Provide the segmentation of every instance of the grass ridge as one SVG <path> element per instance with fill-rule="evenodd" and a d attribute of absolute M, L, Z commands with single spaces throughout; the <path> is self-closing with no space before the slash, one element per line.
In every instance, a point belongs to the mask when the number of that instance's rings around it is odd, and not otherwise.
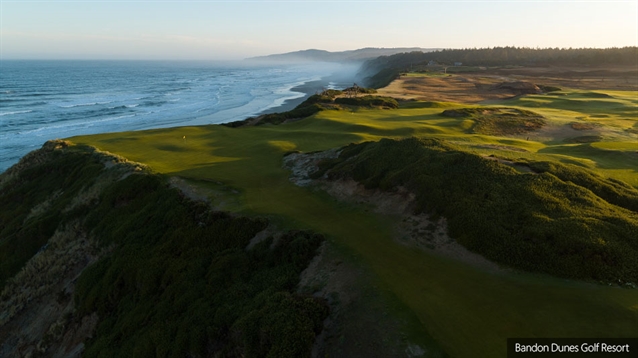
<path fill-rule="evenodd" d="M 448 218 L 450 234 L 466 247 L 492 260 L 513 267 L 534 272 L 543 272 L 563 277 L 619 283 L 638 283 L 638 215 L 635 210 L 638 203 L 638 190 L 618 181 L 605 179 L 576 166 L 532 161 L 526 163 L 537 173 L 524 175 L 509 166 L 466 152 L 444 140 L 408 138 L 401 140 L 386 139 L 344 147 L 339 158 L 321 162 L 314 178 L 325 175 L 330 179 L 350 177 L 367 187 L 391 191 L 402 185 L 417 194 L 417 210 Z"/>

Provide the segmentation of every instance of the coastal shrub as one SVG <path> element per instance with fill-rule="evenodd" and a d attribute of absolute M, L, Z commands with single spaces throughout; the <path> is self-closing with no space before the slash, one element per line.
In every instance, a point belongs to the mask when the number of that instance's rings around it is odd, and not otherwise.
<path fill-rule="evenodd" d="M 1 175 L 13 177 L 0 188 L 0 290 L 8 278 L 13 276 L 23 267 L 25 263 L 43 247 L 61 223 L 71 221 L 80 214 L 76 211 L 64 211 L 83 187 L 92 183 L 103 168 L 102 164 L 87 151 L 72 147 L 63 154 L 61 150 L 56 150 L 53 141 L 45 144 L 43 148 L 26 156 L 22 161 Z"/>
<path fill-rule="evenodd" d="M 341 97 L 335 99 L 335 103 L 339 104 L 355 106 L 368 107 L 377 107 L 394 108 L 398 108 L 398 103 L 395 99 L 390 97 L 376 96 L 367 95 L 360 97 Z"/>
<path fill-rule="evenodd" d="M 356 84 L 356 83 L 351 87 L 346 88 L 341 92 L 351 96 L 353 95 L 364 94 L 374 94 L 378 92 L 376 89 L 372 88 L 361 87 Z"/>
<path fill-rule="evenodd" d="M 96 312 L 101 318 L 95 337 L 87 342 L 86 357 L 111 356 L 131 356 L 148 354 L 165 357 L 202 356 L 256 356 L 289 357 L 309 356 L 314 337 L 321 329 L 323 319 L 327 316 L 327 305 L 319 299 L 297 296 L 294 292 L 300 275 L 314 255 L 323 238 L 319 235 L 303 231 L 284 232 L 276 241 L 272 236 L 246 250 L 249 241 L 268 224 L 265 220 L 231 216 L 227 213 L 211 211 L 205 204 L 189 202 L 156 175 L 132 175 L 105 190 L 98 205 L 87 217 L 86 222 L 103 245 L 116 245 L 113 253 L 84 272 L 77 282 L 76 300 L 80 314 Z"/>
<path fill-rule="evenodd" d="M 540 129 L 547 123 L 543 116 L 532 111 L 512 108 L 490 108 L 478 107 L 476 108 L 470 108 L 448 109 L 443 111 L 441 115 L 449 117 L 467 117 L 473 120 L 474 124 L 471 130 L 474 133 L 493 135 L 512 135 L 521 134 Z"/>
<path fill-rule="evenodd" d="M 575 167 L 556 162 L 538 161 L 526 161 L 525 164 L 529 166 L 532 170 L 538 173 L 550 173 L 554 175 L 564 182 L 571 182 L 579 186 L 586 188 L 591 191 L 597 196 L 610 203 L 638 213 L 638 190 L 627 184 L 621 181 L 613 179 L 606 179 L 593 172 Z"/>
<path fill-rule="evenodd" d="M 589 136 L 582 136 L 567 138 L 563 140 L 564 142 L 569 143 L 589 143 L 598 142 L 603 140 L 603 136 L 597 135 L 591 135 Z"/>
<path fill-rule="evenodd" d="M 292 110 L 284 112 L 267 114 L 260 116 L 262 118 L 248 118 L 244 120 L 221 124 L 225 126 L 234 128 L 246 125 L 252 122 L 256 122 L 255 125 L 271 124 L 278 125 L 287 121 L 285 120 L 306 118 L 320 111 L 327 109 L 323 104 L 333 103 L 334 96 L 341 94 L 341 91 L 335 90 L 326 90 L 320 94 L 316 94 L 311 96 Z"/>
<path fill-rule="evenodd" d="M 358 89 L 357 89 L 359 93 L 372 94 L 374 94 L 378 92 L 376 89 L 372 88 L 358 87 Z"/>
<path fill-rule="evenodd" d="M 264 115 L 262 119 L 258 123 L 258 125 L 264 124 L 268 123 L 278 125 L 289 119 L 296 119 L 308 117 L 316 113 L 325 109 L 324 107 L 320 105 L 315 103 L 303 107 L 299 106 L 294 109 L 290 111 L 279 113 L 268 114 Z"/>
<path fill-rule="evenodd" d="M 312 95 L 292 110 L 284 112 L 266 114 L 256 118 L 251 117 L 241 121 L 232 122 L 223 124 L 225 126 L 234 128 L 239 127 L 253 123 L 257 126 L 267 124 L 279 125 L 289 120 L 293 120 L 305 118 L 324 110 L 330 109 L 337 110 L 342 109 L 341 105 L 371 107 L 394 108 L 398 108 L 398 102 L 394 99 L 389 97 L 373 96 L 368 95 L 361 97 L 336 98 L 345 92 L 340 90 L 329 89 L 317 94 Z M 357 93 L 375 93 L 377 90 L 361 87 L 357 87 Z"/>
<path fill-rule="evenodd" d="M 509 166 L 466 152 L 443 140 L 410 138 L 399 141 L 386 139 L 344 147 L 339 158 L 321 163 L 317 175 L 324 175 L 329 179 L 352 178 L 370 189 L 377 188 L 390 191 L 402 186 L 415 193 L 418 212 L 425 212 L 447 218 L 450 235 L 467 248 L 501 264 L 524 270 L 547 273 L 563 277 L 597 280 L 609 282 L 638 282 L 638 214 L 636 210 L 638 190 L 618 181 L 605 179 L 577 166 L 532 161 L 526 162 L 536 173 L 521 173 Z"/>
<path fill-rule="evenodd" d="M 562 89 L 558 87 L 554 86 L 546 85 L 538 85 L 538 86 L 542 91 L 546 93 L 551 92 L 561 91 Z"/>
<path fill-rule="evenodd" d="M 376 89 L 384 87 L 388 85 L 393 81 L 399 77 L 401 72 L 400 70 L 396 68 L 387 67 L 381 69 L 373 75 L 366 79 L 367 86 L 371 87 Z"/>
<path fill-rule="evenodd" d="M 569 123 L 569 125 L 572 129 L 577 130 L 593 130 L 601 127 L 602 126 L 600 123 L 594 122 L 573 122 Z"/>
<path fill-rule="evenodd" d="M 0 278 L 3 285 L 40 250 L 48 250 L 46 244 L 56 230 L 73 227 L 67 240 L 79 239 L 75 232 L 82 232 L 82 237 L 101 246 L 95 250 L 109 253 L 84 270 L 77 280 L 74 300 L 77 310 L 70 319 L 78 319 L 96 312 L 100 319 L 93 337 L 85 343 L 85 357 L 159 356 L 164 357 L 205 356 L 263 356 L 294 357 L 309 356 L 315 335 L 319 333 L 328 312 L 327 304 L 320 299 L 295 294 L 300 275 L 323 240 L 323 236 L 305 231 L 281 232 L 246 250 L 251 239 L 269 224 L 265 219 L 241 217 L 211 210 L 207 204 L 190 201 L 158 175 L 131 170 L 122 175 L 117 165 L 105 167 L 102 161 L 106 159 L 87 146 L 62 146 L 56 141 L 31 154 L 0 177 Z M 86 189 L 99 182 L 105 185 L 85 202 L 77 202 Z M 82 261 L 87 260 L 81 250 L 82 257 L 70 257 Z"/>
<path fill-rule="evenodd" d="M 311 96 L 302 103 L 310 104 L 317 103 L 328 103 L 332 101 L 336 96 L 342 95 L 344 91 L 333 89 L 328 89 L 316 94 Z"/>

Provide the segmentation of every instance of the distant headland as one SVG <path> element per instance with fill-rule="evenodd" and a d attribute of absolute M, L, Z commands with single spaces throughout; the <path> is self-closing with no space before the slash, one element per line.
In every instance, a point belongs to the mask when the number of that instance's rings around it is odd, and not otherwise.
<path fill-rule="evenodd" d="M 408 48 L 363 48 L 355 50 L 341 51 L 333 52 L 317 49 L 310 49 L 291 52 L 280 54 L 276 54 L 247 58 L 246 61 L 273 62 L 312 62 L 316 61 L 323 62 L 360 62 L 376 58 L 382 56 L 388 56 L 400 53 L 415 52 L 421 52 L 425 53 L 440 50 L 439 48 L 430 48 L 410 47 Z"/>

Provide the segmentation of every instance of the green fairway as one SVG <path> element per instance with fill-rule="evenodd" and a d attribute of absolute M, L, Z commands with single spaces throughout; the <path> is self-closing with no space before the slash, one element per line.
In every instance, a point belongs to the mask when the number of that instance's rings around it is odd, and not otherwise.
<path fill-rule="evenodd" d="M 474 153 L 506 157 L 556 161 L 581 165 L 607 177 L 614 177 L 638 188 L 638 135 L 626 130 L 638 127 L 637 97 L 623 92 L 599 91 L 594 92 L 562 91 L 563 96 L 535 95 L 504 102 L 498 106 L 528 109 L 546 116 L 549 124 L 537 134 L 503 137 L 473 134 L 471 119 L 440 116 L 443 109 L 469 106 L 426 102 L 409 102 L 395 110 L 360 109 L 356 110 L 324 111 L 306 119 L 286 125 L 232 128 L 221 126 L 185 127 L 76 137 L 69 139 L 78 144 L 87 144 L 148 165 L 157 172 L 184 178 L 213 191 L 213 206 L 226 195 L 214 188 L 220 184 L 239 192 L 226 209 L 249 214 L 267 215 L 287 226 L 313 229 L 328 236 L 331 242 L 353 253 L 376 274 L 380 286 L 399 300 L 402 309 L 414 313 L 426 331 L 454 357 L 496 357 L 505 355 L 507 337 L 634 337 L 638 335 L 638 290 L 589 284 L 524 273 L 488 273 L 466 265 L 398 244 L 392 240 L 392 220 L 337 201 L 323 194 L 293 185 L 288 179 L 289 172 L 282 167 L 282 154 L 294 150 L 309 152 L 343 146 L 353 142 L 413 136 L 444 138 Z M 568 122 L 585 120 L 600 123 L 603 141 L 574 144 L 564 142 L 565 138 L 588 135 L 567 127 Z"/>

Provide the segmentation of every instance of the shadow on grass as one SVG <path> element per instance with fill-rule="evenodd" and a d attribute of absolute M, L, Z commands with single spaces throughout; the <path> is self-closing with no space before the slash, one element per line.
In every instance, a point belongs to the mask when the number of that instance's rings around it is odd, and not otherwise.
<path fill-rule="evenodd" d="M 547 147 L 539 150 L 538 153 L 549 154 L 558 154 L 593 160 L 598 168 L 605 169 L 632 169 L 638 173 L 638 155 L 633 152 L 610 150 L 601 149 L 593 147 L 590 142 L 578 145 L 562 145 Z"/>
<path fill-rule="evenodd" d="M 155 148 L 162 151 L 175 152 L 185 152 L 189 151 L 189 148 L 183 147 L 185 146 L 167 145 L 156 145 Z"/>

